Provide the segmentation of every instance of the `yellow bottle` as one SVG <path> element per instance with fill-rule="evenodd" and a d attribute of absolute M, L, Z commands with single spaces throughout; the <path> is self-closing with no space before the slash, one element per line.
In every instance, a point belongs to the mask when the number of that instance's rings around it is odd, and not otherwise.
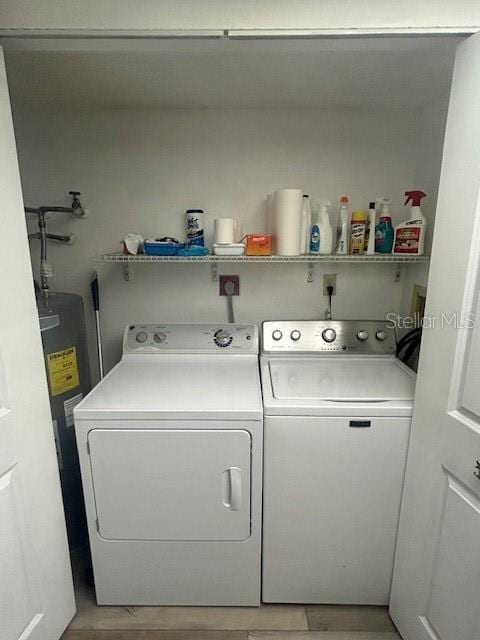
<path fill-rule="evenodd" d="M 367 217 L 365 211 L 352 211 L 351 232 L 351 239 L 350 248 L 351 254 L 364 254 L 366 230 L 366 223 Z"/>

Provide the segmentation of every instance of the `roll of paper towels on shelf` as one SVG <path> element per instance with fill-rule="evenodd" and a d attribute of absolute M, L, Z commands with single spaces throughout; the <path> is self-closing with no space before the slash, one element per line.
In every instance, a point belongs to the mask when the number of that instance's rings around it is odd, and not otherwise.
<path fill-rule="evenodd" d="M 288 256 L 299 255 L 301 248 L 301 228 L 302 206 L 303 190 L 299 189 L 281 189 L 274 192 L 274 206 L 275 212 L 274 221 L 276 244 L 276 254 Z"/>

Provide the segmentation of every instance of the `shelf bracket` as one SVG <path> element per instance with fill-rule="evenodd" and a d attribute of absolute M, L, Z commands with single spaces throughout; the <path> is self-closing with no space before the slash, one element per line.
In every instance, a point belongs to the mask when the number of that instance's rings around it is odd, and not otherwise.
<path fill-rule="evenodd" d="M 313 277 L 314 275 L 314 266 L 313 262 L 309 262 L 308 264 L 307 273 L 307 283 L 313 283 L 314 279 Z"/>
<path fill-rule="evenodd" d="M 211 266 L 211 281 L 214 282 L 218 282 L 218 264 L 216 263 L 212 263 Z"/>
<path fill-rule="evenodd" d="M 123 277 L 126 282 L 129 282 L 130 280 L 130 266 L 127 262 L 123 263 L 122 264 Z"/>
<path fill-rule="evenodd" d="M 398 262 L 395 266 L 393 281 L 395 282 L 399 282 L 401 279 L 401 266 Z"/>

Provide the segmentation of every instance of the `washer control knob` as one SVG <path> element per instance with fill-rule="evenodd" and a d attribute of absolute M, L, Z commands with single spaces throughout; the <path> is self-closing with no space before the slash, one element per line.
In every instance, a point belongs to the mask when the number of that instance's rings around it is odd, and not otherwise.
<path fill-rule="evenodd" d="M 146 342 L 148 338 L 148 334 L 144 331 L 141 331 L 136 334 L 135 338 L 137 343 L 144 343 Z"/>
<path fill-rule="evenodd" d="M 165 333 L 163 332 L 156 332 L 153 337 L 155 342 L 160 344 L 165 342 L 167 337 Z"/>
<path fill-rule="evenodd" d="M 364 330 L 359 330 L 357 333 L 357 339 L 363 342 L 367 340 L 369 336 L 368 332 Z"/>
<path fill-rule="evenodd" d="M 322 331 L 322 337 L 325 342 L 330 343 L 334 342 L 337 336 L 336 331 L 332 328 L 327 328 Z"/>
<path fill-rule="evenodd" d="M 214 334 L 214 341 L 217 346 L 222 347 L 228 347 L 232 343 L 233 337 L 230 332 L 224 329 L 218 329 Z"/>
<path fill-rule="evenodd" d="M 376 339 L 380 341 L 384 341 L 387 337 L 386 331 L 380 330 L 376 332 Z"/>
<path fill-rule="evenodd" d="M 293 330 L 290 334 L 290 336 L 291 340 L 296 341 L 300 340 L 301 334 L 299 330 Z"/>
<path fill-rule="evenodd" d="M 273 340 L 278 341 L 282 338 L 282 332 L 279 330 L 277 329 L 272 332 L 272 336 Z"/>

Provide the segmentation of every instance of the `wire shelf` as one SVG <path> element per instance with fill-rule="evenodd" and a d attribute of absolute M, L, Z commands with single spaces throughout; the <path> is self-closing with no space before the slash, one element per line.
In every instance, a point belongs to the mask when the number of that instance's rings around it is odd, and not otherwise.
<path fill-rule="evenodd" d="M 153 256 L 144 254 L 136 255 L 126 255 L 118 253 L 102 254 L 95 257 L 95 262 L 102 263 L 135 264 L 164 263 L 203 263 L 207 264 L 226 263 L 263 263 L 267 264 L 286 263 L 304 263 L 308 264 L 323 263 L 348 263 L 361 264 L 377 263 L 396 264 L 427 263 L 431 260 L 429 256 L 417 256 L 390 254 L 360 255 L 310 255 L 288 256 L 221 256 L 213 255 L 184 257 L 186 256 Z"/>

